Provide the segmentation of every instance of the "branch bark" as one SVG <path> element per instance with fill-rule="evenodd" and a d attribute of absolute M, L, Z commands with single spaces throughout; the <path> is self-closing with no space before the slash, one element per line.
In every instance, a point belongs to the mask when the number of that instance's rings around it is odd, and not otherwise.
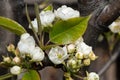
<path fill-rule="evenodd" d="M 99 76 L 103 75 L 108 68 L 109 68 L 112 63 L 114 63 L 120 54 L 120 49 L 119 51 L 120 47 L 120 39 L 116 44 L 114 48 L 112 54 L 113 52 L 113 54 L 108 62 L 104 65 L 102 69 L 98 72 Z"/>
<path fill-rule="evenodd" d="M 104 0 L 90 0 L 92 1 L 86 0 L 77 0 L 79 1 L 79 5 L 82 5 L 80 6 L 79 7 L 80 12 L 81 10 L 81 15 L 85 16 L 90 14 L 91 12 L 92 14 L 92 16 L 89 22 L 88 27 L 84 36 L 84 39 L 87 44 L 92 46 L 95 47 L 96 42 L 99 35 L 109 30 L 108 28 L 108 24 L 109 26 L 113 21 L 119 17 L 120 13 L 120 8 L 119 3 L 120 5 L 120 0 L 110 0 L 112 1 Z M 84 14 L 87 13 L 87 10 L 89 14 Z M 90 7 L 89 9 L 89 5 L 91 5 Z M 96 8 L 93 8 L 94 7 Z M 92 12 L 93 11 L 95 12 Z"/>

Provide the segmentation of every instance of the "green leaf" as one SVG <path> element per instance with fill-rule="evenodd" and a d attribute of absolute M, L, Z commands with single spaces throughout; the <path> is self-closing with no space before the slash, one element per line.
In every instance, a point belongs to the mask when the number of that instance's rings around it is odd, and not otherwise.
<path fill-rule="evenodd" d="M 30 71 L 26 72 L 22 78 L 22 80 L 41 80 L 39 75 L 37 71 L 35 70 L 28 70 Z"/>
<path fill-rule="evenodd" d="M 52 11 L 53 10 L 53 6 L 51 5 L 47 6 L 44 10 L 45 11 L 49 10 Z"/>
<path fill-rule="evenodd" d="M 22 27 L 24 26 L 22 26 L 18 23 L 15 21 L 8 18 L 2 17 L 0 17 L 0 27 L 4 28 L 18 35 L 20 35 L 26 32 L 26 30 Z"/>
<path fill-rule="evenodd" d="M 71 43 L 75 41 L 84 34 L 85 31 L 87 27 L 88 22 L 90 18 L 90 16 L 85 16 L 87 17 L 82 17 L 70 19 L 66 21 L 59 21 L 54 24 L 49 36 L 50 37 L 50 41 L 57 44 L 67 44 Z"/>

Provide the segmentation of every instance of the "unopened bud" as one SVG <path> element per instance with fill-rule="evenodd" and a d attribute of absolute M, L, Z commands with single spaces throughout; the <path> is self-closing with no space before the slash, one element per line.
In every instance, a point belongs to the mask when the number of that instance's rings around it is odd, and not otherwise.
<path fill-rule="evenodd" d="M 10 69 L 11 74 L 17 75 L 20 74 L 21 70 L 22 69 L 18 66 L 14 66 L 11 68 Z"/>
<path fill-rule="evenodd" d="M 65 80 L 74 80 L 70 77 L 66 77 Z"/>
<path fill-rule="evenodd" d="M 90 59 L 86 59 L 84 60 L 83 61 L 83 62 L 85 66 L 89 66 L 90 64 Z"/>
<path fill-rule="evenodd" d="M 11 63 L 11 61 L 10 57 L 3 57 L 3 61 L 9 63 Z"/>
<path fill-rule="evenodd" d="M 13 62 L 17 63 L 15 64 L 20 64 L 21 61 L 19 57 L 17 57 L 17 56 L 13 58 Z"/>
<path fill-rule="evenodd" d="M 67 46 L 68 52 L 69 53 L 73 53 L 75 50 L 75 45 L 74 44 L 70 44 Z"/>
<path fill-rule="evenodd" d="M 17 57 L 20 53 L 17 47 L 14 53 Z"/>
<path fill-rule="evenodd" d="M 77 52 L 75 55 L 76 58 L 79 59 L 83 59 L 83 53 Z"/>
<path fill-rule="evenodd" d="M 14 52 L 15 48 L 16 47 L 12 44 L 11 43 L 8 47 L 7 45 L 7 50 L 10 52 Z"/>
<path fill-rule="evenodd" d="M 73 80 L 71 77 L 70 73 L 65 73 L 64 76 L 65 76 L 65 80 Z"/>
<path fill-rule="evenodd" d="M 90 60 L 94 60 L 93 61 L 98 57 L 96 56 L 95 55 L 92 51 L 89 55 Z"/>
<path fill-rule="evenodd" d="M 69 64 L 67 65 L 71 68 L 76 68 L 77 67 L 77 63 L 76 60 L 72 59 L 70 59 L 67 64 Z"/>

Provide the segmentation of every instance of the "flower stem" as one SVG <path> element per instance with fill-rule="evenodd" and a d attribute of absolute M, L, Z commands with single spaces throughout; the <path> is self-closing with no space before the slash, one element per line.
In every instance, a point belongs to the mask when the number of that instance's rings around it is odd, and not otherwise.
<path fill-rule="evenodd" d="M 31 27 L 34 34 L 39 46 L 41 47 L 41 42 L 40 42 L 36 32 L 35 31 L 35 30 L 31 22 L 28 11 L 27 6 L 26 4 L 26 13 L 27 19 Z"/>
<path fill-rule="evenodd" d="M 84 78 L 78 75 L 74 74 L 72 75 L 75 76 L 77 78 L 84 80 Z"/>
<path fill-rule="evenodd" d="M 0 80 L 4 80 L 13 76 L 11 73 L 6 73 L 8 74 L 2 75 L 0 76 Z"/>

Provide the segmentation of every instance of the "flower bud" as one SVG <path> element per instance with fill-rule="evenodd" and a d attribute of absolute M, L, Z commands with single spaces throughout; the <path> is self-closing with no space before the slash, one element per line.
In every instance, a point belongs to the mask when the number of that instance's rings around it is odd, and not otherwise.
<path fill-rule="evenodd" d="M 65 80 L 73 80 L 71 77 L 70 73 L 65 73 L 64 76 L 65 76 Z"/>
<path fill-rule="evenodd" d="M 76 67 L 76 61 L 72 59 L 69 61 L 69 65 L 73 66 L 71 67 L 74 68 Z"/>
<path fill-rule="evenodd" d="M 71 60 L 68 60 L 67 65 L 71 70 L 72 68 L 72 72 L 74 68 L 75 70 L 77 67 L 77 61 L 73 59 L 69 59 Z"/>
<path fill-rule="evenodd" d="M 10 57 L 4 57 L 3 55 L 3 61 L 8 63 L 12 62 L 11 61 Z"/>
<path fill-rule="evenodd" d="M 66 77 L 65 80 L 74 80 L 70 77 Z"/>
<path fill-rule="evenodd" d="M 10 52 L 14 52 L 15 48 L 16 47 L 12 44 L 11 43 L 8 47 L 7 45 L 7 50 Z"/>
<path fill-rule="evenodd" d="M 97 58 L 93 52 L 92 51 L 89 55 L 90 60 L 94 60 L 93 61 Z"/>
<path fill-rule="evenodd" d="M 17 56 L 13 58 L 13 62 L 17 64 L 20 64 L 21 61 L 19 57 L 18 58 Z"/>
<path fill-rule="evenodd" d="M 20 53 L 17 47 L 14 53 L 16 56 L 20 55 Z"/>
<path fill-rule="evenodd" d="M 84 60 L 83 61 L 83 62 L 85 66 L 89 66 L 90 64 L 90 59 L 86 59 Z"/>
<path fill-rule="evenodd" d="M 14 66 L 11 68 L 10 69 L 11 74 L 17 75 L 20 74 L 21 70 L 22 69 L 18 66 Z"/>
<path fill-rule="evenodd" d="M 79 59 L 83 59 L 83 53 L 77 52 L 75 55 L 76 58 Z"/>
<path fill-rule="evenodd" d="M 74 44 L 70 44 L 67 46 L 68 52 L 69 53 L 73 53 L 75 50 L 75 45 Z"/>

